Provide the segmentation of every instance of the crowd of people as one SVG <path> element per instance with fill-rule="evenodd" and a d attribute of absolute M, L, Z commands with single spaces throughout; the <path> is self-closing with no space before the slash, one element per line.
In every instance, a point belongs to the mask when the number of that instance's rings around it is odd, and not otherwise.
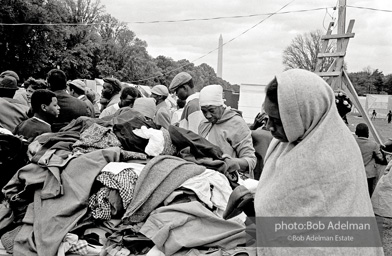
<path fill-rule="evenodd" d="M 88 87 L 83 79 L 68 81 L 65 73 L 57 68 L 47 74 L 46 80 L 29 78 L 20 87 L 18 74 L 10 70 L 0 74 L 0 143 L 2 172 L 6 173 L 2 186 L 3 202 L 0 206 L 0 239 L 6 251 L 15 255 L 63 255 L 71 253 L 81 255 L 210 255 L 383 255 L 382 247 L 325 246 L 285 247 L 257 246 L 257 237 L 250 238 L 246 233 L 245 216 L 258 218 L 251 224 L 262 230 L 264 226 L 257 222 L 264 217 L 375 217 L 370 196 L 377 190 L 378 172 L 375 164 L 386 165 L 387 161 L 379 145 L 369 139 L 368 127 L 364 124 L 358 124 L 355 137 L 348 129 L 337 103 L 336 95 L 327 83 L 314 73 L 297 69 L 289 70 L 275 76 L 267 86 L 262 111 L 251 125 L 247 124 L 238 110 L 225 105 L 222 85 L 205 85 L 198 93 L 191 75 L 185 71 L 176 75 L 169 86 L 158 84 L 152 87 L 149 95 L 114 78 L 104 78 L 103 88 L 100 95 Z"/>

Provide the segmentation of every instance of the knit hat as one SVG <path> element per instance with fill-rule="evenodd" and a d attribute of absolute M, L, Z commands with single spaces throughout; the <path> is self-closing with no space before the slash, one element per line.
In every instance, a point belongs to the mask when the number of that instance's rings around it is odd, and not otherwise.
<path fill-rule="evenodd" d="M 6 76 L 10 76 L 13 77 L 18 81 L 19 81 L 19 77 L 16 72 L 10 70 L 6 70 L 8 71 L 5 71 L 0 74 L 0 78 L 2 78 Z"/>
<path fill-rule="evenodd" d="M 162 85 L 157 85 L 152 88 L 151 93 L 162 96 L 168 96 L 169 94 L 169 92 L 166 86 Z"/>
<path fill-rule="evenodd" d="M 224 105 L 223 96 L 223 90 L 222 86 L 218 85 L 208 85 L 203 88 L 200 92 L 199 96 L 199 100 L 200 106 L 206 106 L 210 105 L 215 106 L 220 106 Z"/>
<path fill-rule="evenodd" d="M 156 111 L 156 107 L 155 100 L 151 98 L 137 98 L 134 103 L 133 108 L 135 110 L 139 112 L 145 116 L 145 117 L 154 118 L 155 113 Z"/>
<path fill-rule="evenodd" d="M 184 84 L 188 82 L 192 79 L 192 76 L 186 72 L 182 72 L 178 74 L 173 78 L 173 79 L 169 87 L 170 92 L 171 91 L 174 91 L 179 87 Z"/>
<path fill-rule="evenodd" d="M 0 78 L 0 89 L 2 89 L 17 90 L 18 89 L 17 82 L 17 81 L 14 77 L 10 76 L 6 76 L 2 78 Z"/>
<path fill-rule="evenodd" d="M 71 84 L 79 89 L 83 91 L 85 91 L 86 87 L 86 86 L 85 82 L 81 81 L 83 80 L 78 79 L 74 80 L 68 83 Z"/>
<path fill-rule="evenodd" d="M 116 90 L 121 91 L 122 87 L 122 85 L 120 81 L 118 79 L 114 78 L 103 78 L 103 81 L 112 85 L 114 89 L 118 89 Z"/>

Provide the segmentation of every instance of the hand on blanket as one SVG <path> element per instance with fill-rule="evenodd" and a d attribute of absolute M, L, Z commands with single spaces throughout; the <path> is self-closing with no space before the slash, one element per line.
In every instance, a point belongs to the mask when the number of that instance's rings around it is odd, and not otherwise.
<path fill-rule="evenodd" d="M 234 158 L 225 158 L 224 160 L 227 166 L 226 172 L 229 173 L 231 173 L 237 171 L 241 169 L 239 163 L 238 164 L 238 159 Z"/>

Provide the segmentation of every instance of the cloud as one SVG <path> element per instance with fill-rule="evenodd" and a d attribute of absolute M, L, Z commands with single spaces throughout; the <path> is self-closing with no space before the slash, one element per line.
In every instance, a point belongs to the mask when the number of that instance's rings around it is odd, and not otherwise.
<path fill-rule="evenodd" d="M 268 16 L 263 16 L 235 19 L 224 19 L 209 21 L 197 21 L 170 23 L 136 24 L 130 22 L 129 27 L 137 36 L 148 43 L 147 51 L 153 56 L 163 55 L 177 60 L 186 59 L 191 61 L 204 55 L 218 47 L 218 38 L 221 33 L 225 42 L 237 38 L 225 46 L 223 52 L 223 78 L 231 83 L 268 83 L 275 74 L 283 71 L 282 58 L 282 52 L 296 35 L 310 32 L 318 29 L 325 30 L 332 18 L 337 18 L 338 10 L 333 11 L 330 7 L 327 13 L 325 9 L 316 11 L 275 15 L 243 34 L 241 34 Z M 275 12 L 290 1 L 286 0 L 267 1 L 263 0 L 249 0 L 245 1 L 237 0 L 217 0 L 213 1 L 205 0 L 182 1 L 164 0 L 159 1 L 145 0 L 100 0 L 106 7 L 107 12 L 122 21 L 133 22 L 137 21 L 168 20 L 221 17 Z M 350 19 L 355 19 L 354 31 L 357 35 L 350 41 L 347 51 L 346 61 L 350 72 L 361 71 L 363 67 L 369 66 L 377 68 L 387 74 L 392 73 L 391 57 L 392 51 L 390 44 L 392 40 L 392 32 L 391 13 L 370 11 L 347 7 L 347 26 Z M 317 1 L 311 0 L 295 0 L 282 11 L 291 11 L 335 6 L 338 1 L 334 0 Z M 357 6 L 388 9 L 390 5 L 388 0 L 359 0 L 349 4 Z M 196 66 L 205 62 L 216 70 L 217 64 L 217 50 L 195 62 Z"/>

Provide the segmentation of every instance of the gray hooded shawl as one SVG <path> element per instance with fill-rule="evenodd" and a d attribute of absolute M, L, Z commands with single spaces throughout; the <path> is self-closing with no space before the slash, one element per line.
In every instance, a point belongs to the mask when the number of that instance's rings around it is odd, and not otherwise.
<path fill-rule="evenodd" d="M 278 87 L 278 99 L 279 111 L 285 132 L 288 139 L 286 143 L 273 139 L 267 151 L 264 169 L 261 175 L 255 198 L 255 211 L 257 217 L 324 217 L 331 216 L 340 217 L 363 216 L 374 216 L 367 188 L 366 176 L 359 148 L 353 136 L 338 114 L 335 102 L 334 93 L 328 84 L 316 74 L 304 70 L 295 69 L 284 72 L 277 77 Z M 275 248 L 258 247 L 258 255 L 383 255 L 382 248 L 343 248 L 329 247 Z"/>

